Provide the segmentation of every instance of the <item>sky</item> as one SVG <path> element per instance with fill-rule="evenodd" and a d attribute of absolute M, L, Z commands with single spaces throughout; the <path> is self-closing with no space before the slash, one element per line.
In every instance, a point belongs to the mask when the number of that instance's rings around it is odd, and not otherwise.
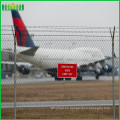
<path fill-rule="evenodd" d="M 119 3 L 118 1 L 112 2 L 114 1 L 109 2 L 111 1 L 104 2 L 106 1 L 101 2 L 95 1 L 84 1 L 86 2 L 80 1 L 38 1 L 34 1 L 36 2 L 30 1 L 22 1 L 20 2 L 14 2 L 16 4 L 24 4 L 24 11 L 21 11 L 20 14 L 22 14 L 22 18 L 24 18 L 24 22 L 28 25 L 54 25 L 69 26 L 73 25 L 78 26 L 117 26 L 119 25 Z M 2 19 L 1 23 L 5 25 L 8 24 L 12 25 L 11 13 L 9 12 L 2 11 L 1 13 Z M 11 4 L 12 2 L 2 2 L 2 4 Z"/>
<path fill-rule="evenodd" d="M 24 22 L 27 26 L 78 26 L 97 27 L 108 27 L 119 26 L 119 2 L 117 1 L 69 1 L 28 1 L 30 2 L 26 1 L 17 2 L 19 1 L 14 1 L 15 4 L 24 4 L 24 11 L 21 11 L 19 12 Z M 95 41 L 95 42 L 79 42 L 79 45 L 77 42 L 73 41 L 72 42 L 68 44 L 67 42 L 60 42 L 58 43 L 67 48 L 69 47 L 73 47 L 73 43 L 74 45 L 74 47 L 97 47 L 103 50 L 101 51 L 106 53 L 104 54 L 106 55 L 110 55 L 111 53 L 111 43 L 103 42 L 105 43 Z M 1 11 L 1 25 L 13 25 L 13 24 L 10 11 Z M 2 48 L 10 48 L 10 46 L 13 46 L 13 42 L 9 43 L 11 45 L 6 45 L 5 41 L 2 41 Z M 116 42 L 115 45 L 115 51 L 118 57 L 119 53 L 119 42 Z M 54 47 L 55 45 L 55 41 L 54 43 L 48 42 L 51 43 L 47 46 L 50 47 Z M 13 2 L 9 1 L 5 1 L 7 2 L 0 2 L 3 4 L 10 4 Z M 41 42 L 39 42 L 40 45 L 45 44 Z M 45 45 L 42 47 L 46 47 Z M 67 39 L 69 38 L 64 38 Z M 103 45 L 104 43 L 104 47 Z"/>

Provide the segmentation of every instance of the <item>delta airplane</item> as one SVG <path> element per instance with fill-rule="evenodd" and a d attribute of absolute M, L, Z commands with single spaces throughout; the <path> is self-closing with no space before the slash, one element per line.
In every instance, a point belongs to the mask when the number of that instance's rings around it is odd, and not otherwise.
<path fill-rule="evenodd" d="M 112 70 L 112 65 L 106 64 L 105 59 L 106 61 L 106 59 L 100 50 L 101 49 L 93 48 L 88 48 L 81 47 L 83 48 L 66 49 L 53 49 L 41 48 L 35 45 L 24 24 L 18 12 L 19 11 L 11 10 L 13 21 L 15 31 L 15 35 L 17 42 L 17 56 L 24 60 L 24 61 L 28 62 L 33 65 L 45 70 L 53 77 L 55 77 L 55 80 L 63 80 L 63 78 L 58 78 L 57 73 L 58 64 L 60 63 L 71 64 L 77 64 L 77 76 L 76 80 L 82 80 L 82 76 L 81 73 L 84 72 L 88 71 L 92 71 L 96 73 L 96 79 L 99 79 L 99 76 L 105 74 L 105 72 L 111 72 Z M 28 67 L 22 65 L 22 68 L 20 72 L 23 73 L 28 74 L 30 70 L 30 67 L 28 70 Z M 66 78 L 66 80 L 71 80 L 71 78 Z"/>

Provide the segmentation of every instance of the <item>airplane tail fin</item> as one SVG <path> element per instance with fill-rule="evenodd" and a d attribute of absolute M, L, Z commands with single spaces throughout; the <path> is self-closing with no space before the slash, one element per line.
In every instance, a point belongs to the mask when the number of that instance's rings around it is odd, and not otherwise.
<path fill-rule="evenodd" d="M 13 21 L 15 31 L 15 35 L 17 40 L 17 45 L 23 47 L 35 47 L 35 45 L 32 39 L 31 38 L 31 37 L 28 32 L 25 26 L 23 21 L 22 20 L 22 19 L 19 14 L 18 11 L 14 10 L 11 11 L 12 15 Z"/>

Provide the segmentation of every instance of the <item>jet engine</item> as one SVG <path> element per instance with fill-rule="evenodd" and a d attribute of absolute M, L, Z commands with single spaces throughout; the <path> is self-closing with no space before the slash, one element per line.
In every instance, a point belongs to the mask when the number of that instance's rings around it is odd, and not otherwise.
<path fill-rule="evenodd" d="M 105 73 L 105 72 L 102 68 L 98 68 L 94 71 L 99 75 L 104 75 Z"/>
<path fill-rule="evenodd" d="M 30 72 L 30 67 L 28 66 L 22 66 L 24 65 L 20 66 L 17 68 L 19 72 L 23 74 L 24 75 L 31 73 Z"/>
<path fill-rule="evenodd" d="M 104 71 L 110 73 L 108 72 L 112 72 L 112 65 L 107 64 L 103 66 Z"/>

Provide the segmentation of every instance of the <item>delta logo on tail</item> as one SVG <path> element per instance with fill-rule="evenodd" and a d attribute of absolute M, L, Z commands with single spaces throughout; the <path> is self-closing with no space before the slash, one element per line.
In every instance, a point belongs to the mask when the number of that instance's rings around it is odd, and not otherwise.
<path fill-rule="evenodd" d="M 35 46 L 26 28 L 18 12 L 18 11 L 13 10 L 11 11 L 12 15 L 13 21 L 15 31 L 15 35 L 17 40 L 17 44 L 18 46 L 27 47 L 34 47 Z"/>

